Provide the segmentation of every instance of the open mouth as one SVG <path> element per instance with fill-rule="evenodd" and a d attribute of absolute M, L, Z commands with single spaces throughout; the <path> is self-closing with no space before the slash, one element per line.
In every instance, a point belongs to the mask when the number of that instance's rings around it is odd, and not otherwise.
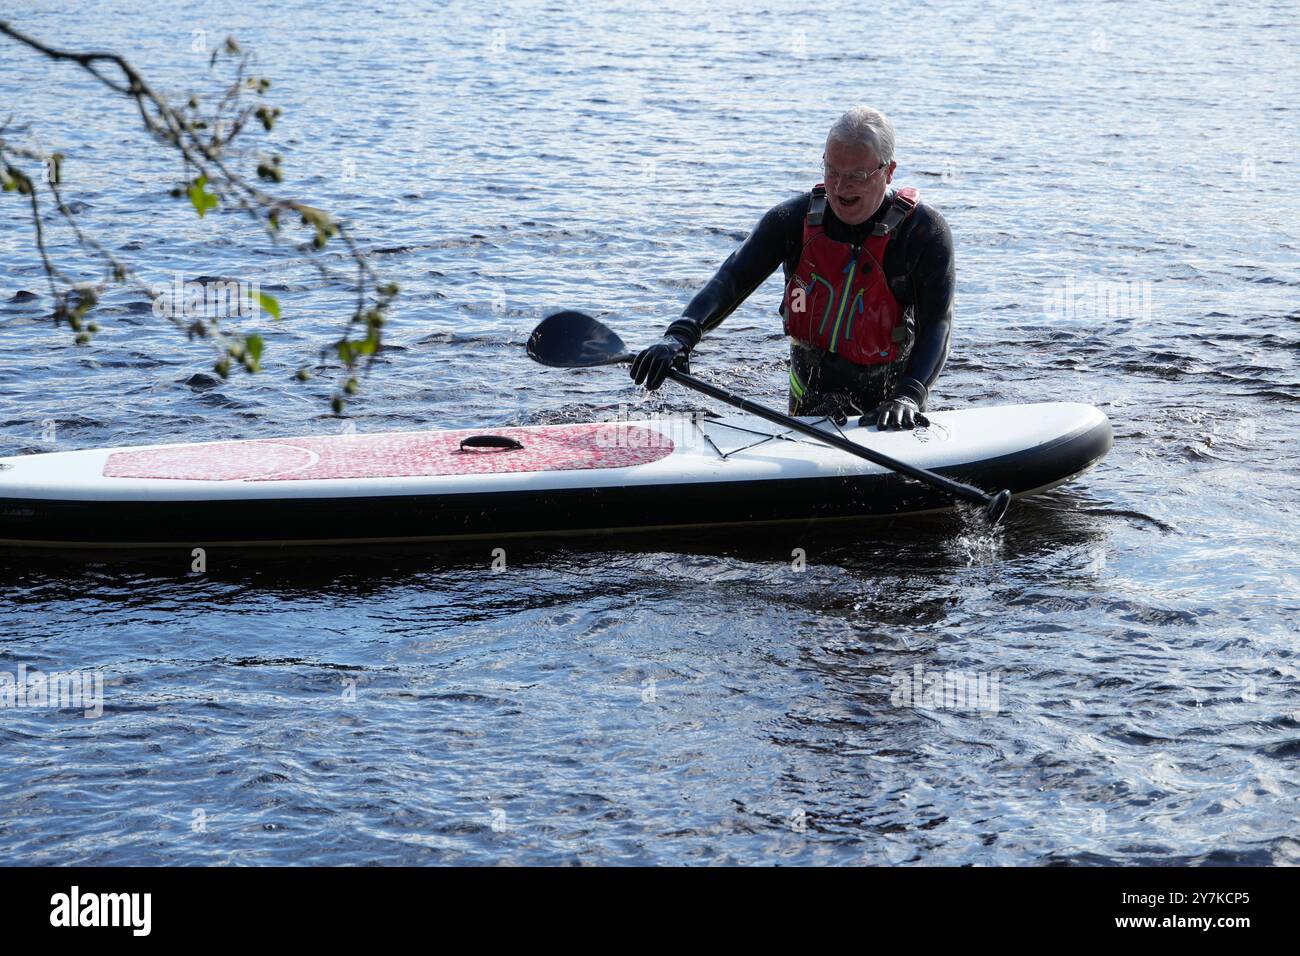
<path fill-rule="evenodd" d="M 847 210 L 854 209 L 861 201 L 861 197 L 854 196 L 854 197 L 837 196 L 836 198 L 839 205 Z"/>

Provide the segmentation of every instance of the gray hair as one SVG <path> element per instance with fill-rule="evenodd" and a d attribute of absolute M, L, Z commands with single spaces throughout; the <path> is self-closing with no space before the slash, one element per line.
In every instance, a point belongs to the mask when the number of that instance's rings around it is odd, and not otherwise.
<path fill-rule="evenodd" d="M 883 112 L 865 106 L 855 106 L 843 114 L 830 129 L 827 140 L 846 145 L 859 145 L 869 147 L 883 163 L 893 162 L 895 144 L 895 132 L 891 122 Z"/>

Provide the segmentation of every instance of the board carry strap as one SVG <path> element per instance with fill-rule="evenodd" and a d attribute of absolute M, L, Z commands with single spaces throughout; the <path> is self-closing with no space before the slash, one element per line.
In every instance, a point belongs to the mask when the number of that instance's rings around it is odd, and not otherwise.
<path fill-rule="evenodd" d="M 522 443 L 510 437 L 494 435 L 475 435 L 463 439 L 460 443 L 460 452 L 468 452 L 475 449 L 490 449 L 503 451 L 524 449 Z"/>

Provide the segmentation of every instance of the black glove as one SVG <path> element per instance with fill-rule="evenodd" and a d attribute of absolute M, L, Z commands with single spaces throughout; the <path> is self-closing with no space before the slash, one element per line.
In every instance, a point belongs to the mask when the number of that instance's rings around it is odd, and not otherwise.
<path fill-rule="evenodd" d="M 663 383 L 670 369 L 675 367 L 685 371 L 688 367 L 687 362 L 691 345 L 674 335 L 665 335 L 661 342 L 643 349 L 635 358 L 631 367 L 630 374 L 635 383 L 639 385 L 644 384 L 647 389 L 655 390 Z"/>
<path fill-rule="evenodd" d="M 892 428 L 913 429 L 916 425 L 929 426 L 929 420 L 923 415 L 914 399 L 904 396 L 898 396 L 883 402 L 872 412 L 859 420 L 859 425 L 864 427 L 874 423 L 880 431 Z"/>

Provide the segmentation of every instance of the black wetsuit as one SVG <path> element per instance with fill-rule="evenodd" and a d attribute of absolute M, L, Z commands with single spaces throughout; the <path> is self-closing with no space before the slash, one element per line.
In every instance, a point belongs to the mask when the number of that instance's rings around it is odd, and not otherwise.
<path fill-rule="evenodd" d="M 907 395 L 925 410 L 930 391 L 948 356 L 955 278 L 952 238 L 946 223 L 937 211 L 922 203 L 898 226 L 886 247 L 883 264 L 891 291 L 904 309 L 905 320 L 913 332 L 898 362 L 873 366 L 859 365 L 839 356 L 791 341 L 791 371 L 804 391 L 801 399 L 791 383 L 790 414 L 858 414 L 871 411 L 883 400 Z M 768 211 L 748 237 L 693 299 L 666 332 L 685 339 L 693 347 L 703 334 L 715 328 L 782 264 L 786 283 L 799 265 L 810 192 L 788 199 Z M 823 224 L 828 238 L 861 245 L 880 216 L 891 206 L 893 191 L 868 221 L 854 226 L 844 225 L 826 203 Z"/>

